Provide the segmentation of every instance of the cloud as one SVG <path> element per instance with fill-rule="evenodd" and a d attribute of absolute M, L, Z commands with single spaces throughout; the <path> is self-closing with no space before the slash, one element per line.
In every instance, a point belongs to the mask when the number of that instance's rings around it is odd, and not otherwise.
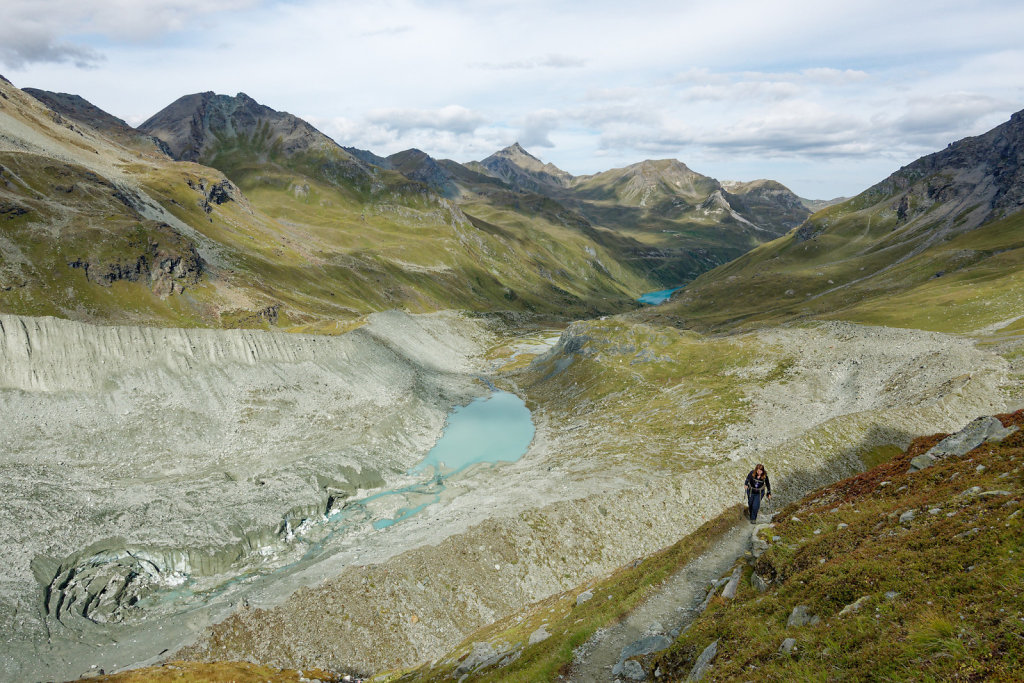
<path fill-rule="evenodd" d="M 0 62 L 18 70 L 32 63 L 69 63 L 80 68 L 93 68 L 105 59 L 102 53 L 88 44 L 97 37 L 118 42 L 141 42 L 162 35 L 187 29 L 200 17 L 211 14 L 239 10 L 256 4 L 260 0 L 220 0 L 216 3 L 197 0 L 6 0 L 4 10 L 4 38 L 0 50 Z"/>
<path fill-rule="evenodd" d="M 59 42 L 53 35 L 41 32 L 31 33 L 27 32 L 17 33 L 11 32 L 0 45 L 0 62 L 18 70 L 32 63 L 69 63 L 81 68 L 94 68 L 104 60 L 104 55 L 89 47 Z"/>
<path fill-rule="evenodd" d="M 426 129 L 447 131 L 456 134 L 471 133 L 487 121 L 485 116 L 458 105 L 450 105 L 437 109 L 423 109 L 395 108 L 374 110 L 367 115 L 366 120 L 383 128 L 401 132 Z"/>
<path fill-rule="evenodd" d="M 548 55 L 526 59 L 501 62 L 477 62 L 470 65 L 475 68 L 500 71 L 511 70 L 528 70 L 548 68 L 554 69 L 577 68 L 585 66 L 587 61 L 583 59 L 566 55 L 548 54 Z"/>
<path fill-rule="evenodd" d="M 413 30 L 413 26 L 409 25 L 400 25 L 398 26 L 390 26 L 377 29 L 363 31 L 360 35 L 365 37 L 392 36 L 407 33 Z"/>
<path fill-rule="evenodd" d="M 550 140 L 550 133 L 561 126 L 563 118 L 562 113 L 552 110 L 544 110 L 531 113 L 525 119 L 517 137 L 518 141 L 527 148 L 539 147 L 546 148 L 553 148 L 556 144 Z"/>

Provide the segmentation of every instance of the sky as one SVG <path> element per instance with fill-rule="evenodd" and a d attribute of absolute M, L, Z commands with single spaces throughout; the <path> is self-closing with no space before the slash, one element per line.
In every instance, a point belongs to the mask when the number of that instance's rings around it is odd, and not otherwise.
<path fill-rule="evenodd" d="M 246 93 L 263 104 L 302 117 L 339 142 L 385 155 L 415 147 L 441 159 L 478 160 L 518 140 L 531 154 L 580 176 L 653 158 L 677 158 L 696 171 L 723 180 L 776 179 L 807 199 L 855 195 L 912 160 L 966 136 L 985 132 L 1024 107 L 1024 6 L 1020 1 L 816 0 L 627 1 L 453 0 L 0 0 L 4 28 L 0 51 L 0 72 L 16 85 L 77 94 L 136 126 L 182 95 L 209 90 L 225 94 Z"/>

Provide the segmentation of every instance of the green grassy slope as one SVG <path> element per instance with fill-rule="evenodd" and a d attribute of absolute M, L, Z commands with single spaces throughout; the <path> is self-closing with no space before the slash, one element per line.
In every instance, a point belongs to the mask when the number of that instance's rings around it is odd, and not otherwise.
<path fill-rule="evenodd" d="M 761 534 L 771 544 L 756 563 L 757 574 L 774 579 L 763 595 L 744 580 L 734 602 L 717 600 L 671 648 L 648 663 L 670 681 L 685 678 L 701 650 L 717 639 L 719 653 L 706 680 L 889 680 L 893 681 L 1018 680 L 1024 657 L 1024 526 L 1022 515 L 1024 433 L 1016 432 L 997 444 L 984 444 L 961 458 L 951 458 L 920 472 L 907 474 L 910 459 L 936 444 L 940 436 L 918 439 L 904 454 L 889 463 L 814 493 L 779 512 L 775 526 Z M 786 628 L 787 619 L 798 604 L 820 619 L 819 623 Z M 779 654 L 780 643 L 789 636 L 797 642 L 790 655 Z M 1024 413 L 1000 416 L 1004 424 L 1024 425 Z"/>

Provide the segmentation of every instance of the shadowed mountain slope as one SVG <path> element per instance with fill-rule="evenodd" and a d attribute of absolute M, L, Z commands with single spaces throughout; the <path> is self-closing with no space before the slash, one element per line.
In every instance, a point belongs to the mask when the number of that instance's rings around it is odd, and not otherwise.
<path fill-rule="evenodd" d="M 817 212 L 794 231 L 698 278 L 656 315 L 668 315 L 698 327 L 730 327 L 811 316 L 939 330 L 964 332 L 992 325 L 1013 325 L 1021 316 L 1020 267 L 1024 259 L 1024 114 L 1020 113 L 984 135 L 966 138 L 908 165 L 856 197 Z"/>

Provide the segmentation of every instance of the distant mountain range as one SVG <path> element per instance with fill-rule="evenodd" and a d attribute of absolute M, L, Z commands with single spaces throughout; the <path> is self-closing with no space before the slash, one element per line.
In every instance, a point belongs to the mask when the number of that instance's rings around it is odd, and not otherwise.
<path fill-rule="evenodd" d="M 77 96 L 29 89 L 32 98 L 2 82 L 0 169 L 7 181 L 0 189 L 3 311 L 115 321 L 128 320 L 214 326 L 275 326 L 314 330 L 381 308 L 511 310 L 578 315 L 626 310 L 640 292 L 696 281 L 655 316 L 676 312 L 697 326 L 729 326 L 749 320 L 823 314 L 893 291 L 892 277 L 955 237 L 1017 213 L 1020 203 L 1019 115 L 1000 128 L 919 160 L 850 200 L 804 200 L 776 181 L 719 182 L 673 159 L 645 161 L 587 176 L 575 176 L 535 157 L 516 143 L 478 162 L 459 163 L 412 149 L 385 157 L 337 143 L 300 118 L 261 104 L 241 93 L 233 97 L 207 92 L 183 96 L 135 129 Z M 977 249 L 934 271 L 947 274 L 981 258 Z"/>

